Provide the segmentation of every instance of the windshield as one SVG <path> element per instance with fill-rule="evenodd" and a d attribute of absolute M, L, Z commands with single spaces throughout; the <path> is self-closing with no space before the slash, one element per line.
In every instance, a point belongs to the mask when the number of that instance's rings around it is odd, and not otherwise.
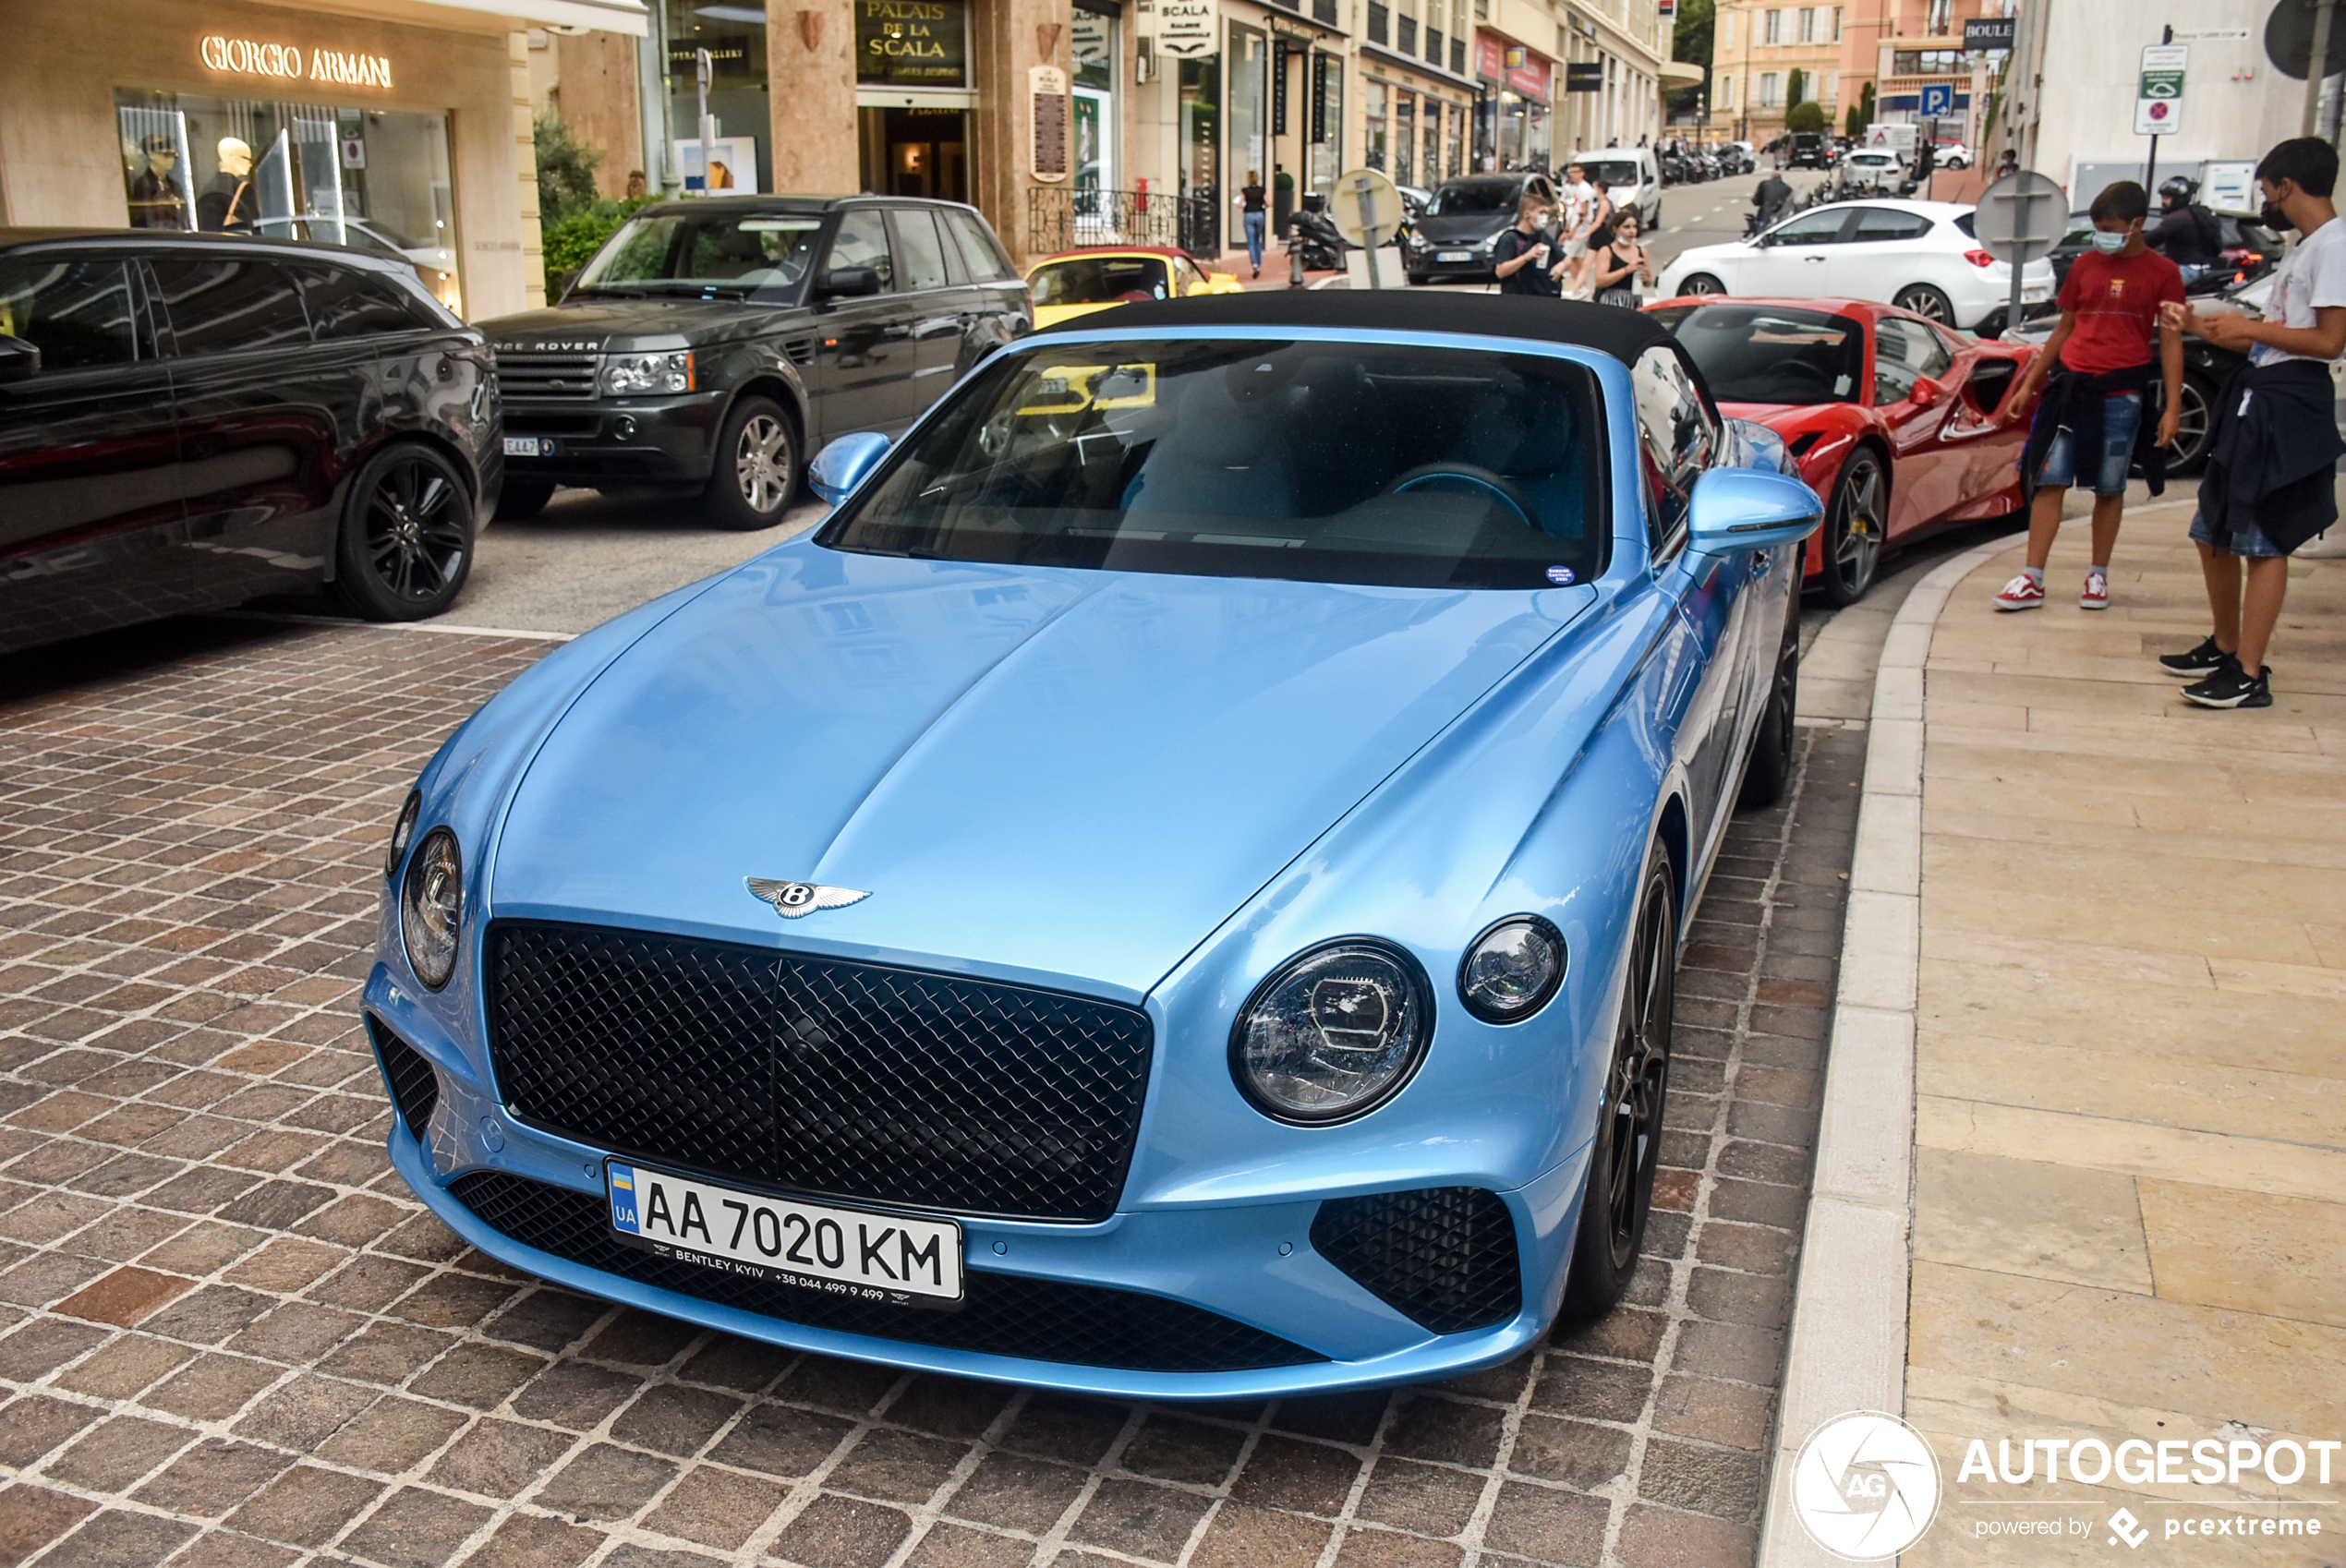
<path fill-rule="evenodd" d="M 1436 190 L 1426 209 L 1428 215 L 1444 216 L 1503 212 L 1513 215 L 1517 205 L 1518 182 L 1510 179 L 1457 181 L 1445 184 Z"/>
<path fill-rule="evenodd" d="M 1639 164 L 1630 160 L 1592 159 L 1584 161 L 1584 168 L 1591 180 L 1602 179 L 1610 188 L 1639 184 L 1641 177 Z"/>
<path fill-rule="evenodd" d="M 574 294 L 728 295 L 738 297 L 793 289 L 807 270 L 823 221 L 819 214 L 778 212 L 660 212 L 633 216 L 589 260 L 574 289 Z"/>
<path fill-rule="evenodd" d="M 1582 365 L 1542 356 L 1401 345 L 1194 340 L 1050 344 L 997 360 L 957 389 L 939 416 L 910 437 L 875 488 L 817 537 L 833 549 L 936 559 L 1123 571 L 1433 587 L 1536 589 L 1596 577 L 1605 561 L 1606 524 L 1600 484 L 1605 452 L 1592 374 Z"/>
<path fill-rule="evenodd" d="M 1692 356 L 1716 401 L 1792 405 L 1856 401 L 1863 370 L 1864 327 L 1854 318 L 1796 308 L 1723 304 L 1672 307 L 1651 311 Z"/>
<path fill-rule="evenodd" d="M 1040 267 L 1030 279 L 1034 304 L 1038 307 L 1118 303 L 1167 298 L 1169 293 L 1166 264 L 1158 258 L 1121 256 L 1079 257 Z"/>

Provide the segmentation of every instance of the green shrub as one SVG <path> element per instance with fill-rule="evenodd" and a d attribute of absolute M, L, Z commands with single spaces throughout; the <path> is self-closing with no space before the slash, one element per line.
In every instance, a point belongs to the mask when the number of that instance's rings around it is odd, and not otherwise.
<path fill-rule="evenodd" d="M 574 212 L 592 206 L 599 199 L 593 175 L 606 154 L 601 149 L 583 146 L 574 139 L 565 123 L 552 115 L 538 115 L 533 121 L 534 141 L 541 225 L 550 227 Z"/>
<path fill-rule="evenodd" d="M 563 280 L 583 267 L 628 216 L 651 198 L 646 197 L 619 201 L 599 199 L 573 211 L 554 222 L 542 223 L 541 234 L 548 299 L 555 297 Z"/>
<path fill-rule="evenodd" d="M 1804 100 L 1791 107 L 1786 115 L 1785 124 L 1788 132 L 1822 132 L 1829 127 L 1822 105 L 1814 100 Z"/>

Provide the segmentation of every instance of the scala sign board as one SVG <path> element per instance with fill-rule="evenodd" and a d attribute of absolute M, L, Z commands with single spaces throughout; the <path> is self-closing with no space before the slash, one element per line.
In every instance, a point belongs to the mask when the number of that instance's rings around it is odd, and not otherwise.
<path fill-rule="evenodd" d="M 2169 136 L 2179 130 L 2189 51 L 2184 45 L 2150 45 L 2143 48 L 2134 128 L 2136 135 Z"/>
<path fill-rule="evenodd" d="M 1217 0 L 1156 0 L 1156 52 L 1180 57 L 1191 57 L 1214 52 L 1217 46 Z"/>

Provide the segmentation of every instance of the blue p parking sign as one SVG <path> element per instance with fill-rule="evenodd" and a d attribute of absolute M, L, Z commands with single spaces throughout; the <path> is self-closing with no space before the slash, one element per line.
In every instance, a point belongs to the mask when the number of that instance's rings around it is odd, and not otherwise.
<path fill-rule="evenodd" d="M 1950 83 L 1927 83 L 1920 88 L 1918 115 L 1924 118 L 1946 117 L 1953 113 L 1953 85 Z"/>

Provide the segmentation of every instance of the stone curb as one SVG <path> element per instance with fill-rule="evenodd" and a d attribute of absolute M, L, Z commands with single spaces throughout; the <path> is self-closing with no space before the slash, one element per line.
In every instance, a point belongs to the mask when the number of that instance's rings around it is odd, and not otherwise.
<path fill-rule="evenodd" d="M 1818 1135 L 1813 1189 L 1804 1230 L 1759 1568 L 1828 1568 L 1844 1561 L 1820 1549 L 1796 1522 L 1787 1502 L 1793 1462 L 1808 1434 L 1826 1420 L 1852 1410 L 1903 1411 L 1906 1357 L 1916 1017 L 1918 965 L 1925 663 L 1938 619 L 1957 585 L 1985 561 L 2019 542 L 2008 535 L 1940 563 L 1911 590 L 1884 641 L 1875 683 L 1831 1045 Z"/>

